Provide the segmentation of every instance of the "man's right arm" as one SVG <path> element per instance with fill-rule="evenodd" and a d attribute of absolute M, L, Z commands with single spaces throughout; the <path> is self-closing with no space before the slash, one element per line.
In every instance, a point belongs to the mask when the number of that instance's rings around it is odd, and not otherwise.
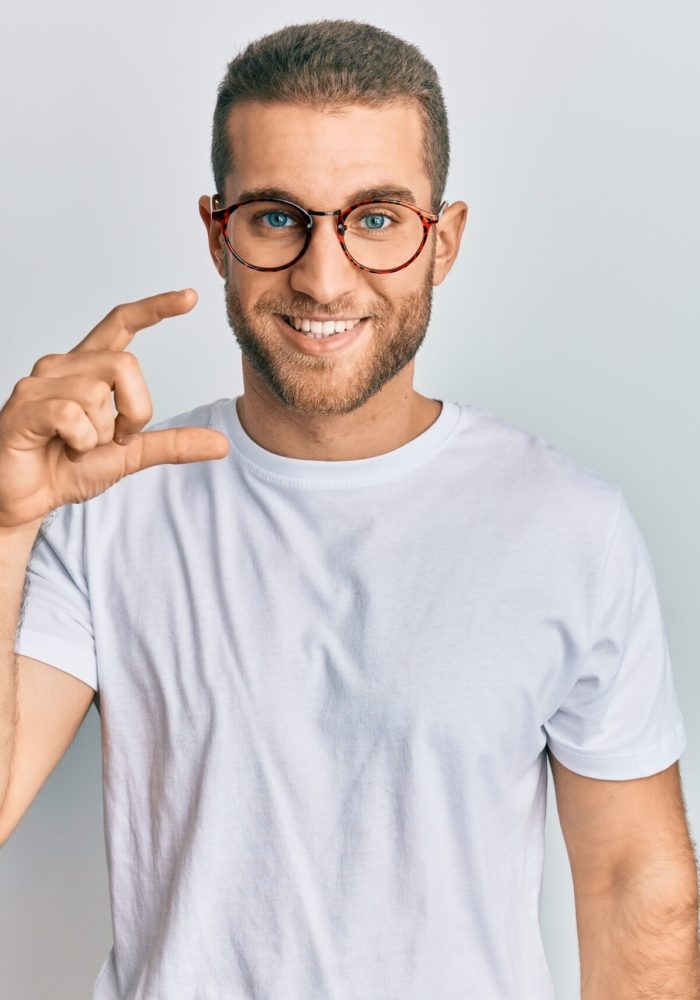
<path fill-rule="evenodd" d="M 4 844 L 27 811 L 45 781 L 67 749 L 86 715 L 94 696 L 94 690 L 78 678 L 35 659 L 15 653 L 17 630 L 22 604 L 27 565 L 42 522 L 41 518 L 20 528 L 0 528 L 0 846 Z"/>
<path fill-rule="evenodd" d="M 179 464 L 223 458 L 228 454 L 228 437 L 212 428 L 182 427 L 150 431 L 140 430 L 152 419 L 152 400 L 135 355 L 125 350 L 138 331 L 190 310 L 198 298 L 192 288 L 176 292 L 166 292 L 114 307 L 82 340 L 66 353 L 45 355 L 36 361 L 29 376 L 20 379 L 0 410 L 0 845 L 7 839 L 75 734 L 94 696 L 94 689 L 80 679 L 35 658 L 14 655 L 26 577 L 35 541 L 46 516 L 57 509 L 84 502 L 100 494 L 126 476 L 159 464 Z"/>

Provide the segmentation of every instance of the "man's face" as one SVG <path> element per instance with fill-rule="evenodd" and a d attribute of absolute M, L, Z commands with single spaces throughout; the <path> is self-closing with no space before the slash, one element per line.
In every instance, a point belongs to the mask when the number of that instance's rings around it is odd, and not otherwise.
<path fill-rule="evenodd" d="M 244 371 L 260 391 L 269 393 L 285 405 L 303 414 L 345 414 L 359 408 L 393 378 L 402 378 L 410 391 L 414 358 L 425 336 L 430 316 L 434 278 L 435 230 L 418 258 L 407 267 L 392 274 L 374 274 L 358 269 L 345 255 L 336 238 L 336 217 L 315 217 L 312 238 L 304 256 L 293 266 L 277 272 L 258 272 L 236 261 L 221 238 L 218 224 L 210 228 L 210 246 L 225 283 L 227 317 L 244 357 Z M 430 211 L 431 184 L 421 160 L 422 122 L 417 105 L 392 105 L 374 109 L 355 104 L 334 115 L 287 103 L 268 105 L 253 102 L 233 108 L 228 122 L 235 160 L 234 173 L 227 178 L 222 205 L 235 203 L 248 188 L 274 188 L 288 190 L 304 208 L 325 211 L 349 206 L 356 191 L 392 183 L 412 190 L 418 207 Z M 284 317 L 365 318 L 359 333 L 337 349 L 328 349 L 331 342 L 304 338 L 290 329 Z"/>

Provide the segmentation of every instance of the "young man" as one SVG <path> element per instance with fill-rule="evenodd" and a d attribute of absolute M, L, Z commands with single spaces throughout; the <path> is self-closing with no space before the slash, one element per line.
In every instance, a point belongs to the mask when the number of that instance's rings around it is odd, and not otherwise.
<path fill-rule="evenodd" d="M 212 257 L 224 284 L 228 319 L 242 353 L 244 391 L 142 429 L 150 417 L 147 389 L 126 347 L 137 329 L 193 307 L 194 293 L 164 295 L 118 307 L 69 354 L 44 357 L 1 412 L 2 529 L 14 552 L 15 587 L 45 512 L 56 509 L 30 554 L 28 594 L 17 643 L 19 722 L 2 813 L 6 839 L 74 733 L 94 696 L 103 732 L 106 842 L 115 940 L 94 987 L 95 1000 L 254 998 L 261 1000 L 544 1000 L 555 997 L 538 926 L 548 751 L 575 884 L 585 998 L 628 997 L 670 981 L 686 996 L 697 972 L 695 869 L 676 763 L 686 744 L 649 554 L 620 488 L 546 443 L 475 406 L 425 398 L 412 388 L 415 356 L 427 332 L 433 292 L 454 264 L 467 219 L 467 204 L 442 202 L 450 154 L 447 120 L 437 74 L 418 49 L 371 25 L 331 20 L 287 27 L 252 44 L 230 63 L 215 106 L 212 160 L 217 196 L 198 201 Z"/>

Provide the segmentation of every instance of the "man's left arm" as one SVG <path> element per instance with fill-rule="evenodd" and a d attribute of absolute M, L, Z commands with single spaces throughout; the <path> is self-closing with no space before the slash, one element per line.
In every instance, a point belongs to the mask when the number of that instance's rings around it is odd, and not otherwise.
<path fill-rule="evenodd" d="M 621 781 L 590 778 L 569 770 L 548 751 L 555 787 L 557 808 L 571 867 L 574 888 L 580 962 L 581 1000 L 700 1000 L 700 950 L 698 934 L 698 865 L 687 821 L 678 763 L 649 777 Z"/>

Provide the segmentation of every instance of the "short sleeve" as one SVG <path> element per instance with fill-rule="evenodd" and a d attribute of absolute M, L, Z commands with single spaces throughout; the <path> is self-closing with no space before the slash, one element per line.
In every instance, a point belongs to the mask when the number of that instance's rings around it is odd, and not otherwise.
<path fill-rule="evenodd" d="M 595 628 L 589 653 L 568 696 L 544 726 L 551 753 L 569 769 L 585 776 L 613 780 L 645 777 L 665 769 L 678 759 L 687 745 L 684 723 L 675 689 L 666 634 L 650 554 L 637 524 L 621 491 L 618 514 L 603 569 Z"/>
<path fill-rule="evenodd" d="M 84 556 L 84 505 L 77 503 L 62 506 L 53 511 L 43 523 L 29 558 L 23 604 L 20 615 L 14 652 L 40 660 L 73 675 L 98 690 L 96 655 Z"/>

